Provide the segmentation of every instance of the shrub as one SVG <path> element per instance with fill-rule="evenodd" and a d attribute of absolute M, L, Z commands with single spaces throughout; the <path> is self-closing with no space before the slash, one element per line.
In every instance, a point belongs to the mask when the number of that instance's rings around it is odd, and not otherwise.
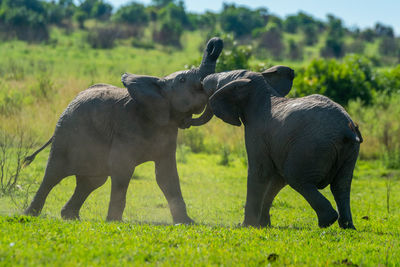
<path fill-rule="evenodd" d="M 47 25 L 47 16 L 45 7 L 42 1 L 34 0 L 3 0 L 0 4 L 0 30 L 4 39 L 17 38 L 17 39 L 32 42 L 40 42 L 48 39 L 49 35 Z"/>
<path fill-rule="evenodd" d="M 154 41 L 163 45 L 170 45 L 178 47 L 181 47 L 180 40 L 183 30 L 182 26 L 177 22 L 173 20 L 166 20 L 161 23 L 160 28 L 159 30 L 155 30 L 153 33 L 153 39 Z"/>
<path fill-rule="evenodd" d="M 144 26 L 145 24 L 146 26 L 149 21 L 149 16 L 147 13 L 144 5 L 139 3 L 133 2 L 130 3 L 122 6 L 117 10 L 117 12 L 112 16 L 112 20 L 116 22 L 121 23 L 133 25 L 139 25 Z"/>
<path fill-rule="evenodd" d="M 364 138 L 364 142 L 361 147 L 360 157 L 365 159 L 378 158 L 383 158 L 385 165 L 393 167 L 395 166 L 394 161 L 396 161 L 399 156 L 400 146 L 400 122 L 398 119 L 400 112 L 400 93 L 394 93 L 390 96 L 384 93 L 377 94 L 377 96 L 373 104 L 369 106 L 362 105 L 361 101 L 349 101 L 348 110 L 353 119 L 359 124 L 361 132 Z"/>
<path fill-rule="evenodd" d="M 372 70 L 372 64 L 367 58 L 355 55 L 351 55 L 344 58 L 343 62 L 333 60 L 326 60 L 320 59 L 314 60 L 305 68 L 299 70 L 294 81 L 294 88 L 291 92 L 291 96 L 303 96 L 316 93 L 328 96 L 335 101 L 343 105 L 347 104 L 349 100 L 358 98 L 366 104 L 371 103 L 375 90 L 380 90 L 375 75 Z"/>
<path fill-rule="evenodd" d="M 205 152 L 204 139 L 204 132 L 198 127 L 190 127 L 192 128 L 182 131 L 179 132 L 180 136 L 179 137 L 179 142 L 178 142 L 180 146 L 185 145 L 183 146 L 189 147 L 192 152 L 197 153 L 201 152 Z"/>
<path fill-rule="evenodd" d="M 222 29 L 226 32 L 230 32 L 234 33 L 236 37 L 240 37 L 251 33 L 254 29 L 259 28 L 265 25 L 266 21 L 267 11 L 264 9 L 252 10 L 245 7 L 238 7 L 234 4 L 229 4 L 223 3 L 223 9 L 219 16 Z"/>
<path fill-rule="evenodd" d="M 266 28 L 262 30 L 255 33 L 257 35 L 259 35 L 259 45 L 258 43 L 259 48 L 264 48 L 268 51 L 269 51 L 270 56 L 276 59 L 280 59 L 284 51 L 284 48 L 282 32 L 277 24 L 269 23 Z"/>
<path fill-rule="evenodd" d="M 33 146 L 34 144 L 24 131 L 20 130 L 15 134 L 12 135 L 8 133 L 3 129 L 0 129 L 0 191 L 3 195 L 7 194 L 11 194 L 15 189 L 21 177 L 21 173 L 23 165 L 23 162 L 29 151 Z"/>
<path fill-rule="evenodd" d="M 115 41 L 119 35 L 119 31 L 118 27 L 114 26 L 106 26 L 102 27 L 96 27 L 90 30 L 88 34 L 87 35 L 87 41 L 90 45 L 93 48 L 108 49 L 114 47 L 115 43 Z"/>

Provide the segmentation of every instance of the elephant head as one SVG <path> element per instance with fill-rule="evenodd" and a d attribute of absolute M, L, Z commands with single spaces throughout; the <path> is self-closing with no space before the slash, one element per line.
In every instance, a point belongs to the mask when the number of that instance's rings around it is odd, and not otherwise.
<path fill-rule="evenodd" d="M 208 41 L 200 67 L 188 70 L 175 72 L 165 77 L 160 78 L 151 76 L 128 74 L 126 73 L 122 75 L 122 82 L 127 89 L 131 97 L 136 101 L 147 117 L 156 123 L 162 126 L 166 125 L 172 122 L 176 124 L 181 128 L 188 128 L 192 119 L 192 114 L 198 114 L 202 112 L 208 101 L 208 96 L 203 89 L 201 81 L 208 75 L 214 73 L 215 69 L 216 61 L 223 48 L 223 41 L 219 38 L 214 37 Z"/>
<path fill-rule="evenodd" d="M 222 118 L 225 122 L 238 126 L 242 125 L 239 119 L 240 115 L 240 112 L 234 103 L 236 99 L 241 101 L 247 94 L 247 90 L 244 86 L 251 82 L 254 79 L 253 83 L 256 82 L 262 87 L 266 87 L 271 94 L 283 97 L 289 93 L 292 87 L 294 76 L 294 70 L 286 66 L 277 65 L 270 68 L 261 73 L 263 79 L 260 79 L 259 73 L 250 72 L 245 70 L 238 70 L 220 73 L 216 73 L 208 76 L 203 80 L 203 87 L 205 91 L 210 98 L 210 102 L 205 111 L 192 125 L 196 126 L 204 124 L 210 120 L 214 114 L 218 117 Z"/>

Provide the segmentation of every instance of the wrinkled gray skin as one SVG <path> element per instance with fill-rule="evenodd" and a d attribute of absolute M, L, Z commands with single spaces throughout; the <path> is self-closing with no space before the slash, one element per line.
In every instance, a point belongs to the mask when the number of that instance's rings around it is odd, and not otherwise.
<path fill-rule="evenodd" d="M 205 76 L 214 72 L 216 61 L 223 48 L 223 41 L 218 38 L 212 38 L 207 45 L 201 65 L 194 69 L 176 72 L 163 78 L 126 74 L 122 75 L 122 82 L 127 89 L 104 84 L 97 84 L 80 93 L 68 106 L 59 119 L 53 136 L 47 144 L 26 159 L 28 165 L 39 151 L 52 142 L 51 150 L 43 180 L 31 204 L 25 213 L 29 215 L 39 215 L 49 191 L 66 176 L 76 175 L 76 186 L 74 194 L 61 211 L 62 217 L 68 219 L 79 218 L 79 210 L 90 193 L 105 183 L 107 177 L 111 175 L 112 187 L 107 220 L 121 220 L 125 205 L 127 189 L 135 166 L 147 161 L 155 161 L 156 180 L 168 202 L 174 223 L 193 223 L 192 219 L 187 214 L 186 207 L 181 192 L 175 157 L 178 127 L 185 128 L 196 122 L 191 115 L 201 113 L 209 99 L 202 87 L 201 81 Z"/>
<path fill-rule="evenodd" d="M 246 148 L 248 157 L 248 178 L 244 225 L 249 226 L 262 227 L 271 225 L 269 211 L 274 198 L 287 183 L 305 198 L 317 214 L 319 227 L 328 227 L 338 219 L 338 214 L 329 202 L 318 190 L 330 185 L 338 208 L 340 228 L 354 228 L 350 207 L 350 190 L 353 172 L 362 138 L 358 128 L 340 105 L 321 95 L 315 95 L 299 98 L 284 98 L 291 88 L 295 72 L 286 66 L 276 66 L 262 73 L 239 70 L 209 75 L 203 81 L 204 88 L 210 96 L 210 106 L 213 113 L 227 123 L 238 126 L 244 123 Z"/>

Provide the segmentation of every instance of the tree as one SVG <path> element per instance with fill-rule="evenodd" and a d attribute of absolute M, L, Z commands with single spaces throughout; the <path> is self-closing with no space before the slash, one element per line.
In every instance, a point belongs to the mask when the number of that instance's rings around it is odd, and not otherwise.
<path fill-rule="evenodd" d="M 112 10 L 112 6 L 102 0 L 81 0 L 80 4 L 78 8 L 80 10 L 86 13 L 87 18 L 104 19 L 108 19 L 111 15 Z"/>
<path fill-rule="evenodd" d="M 273 23 L 269 23 L 265 29 L 260 32 L 259 35 L 260 35 L 259 40 L 259 47 L 267 49 L 270 53 L 271 56 L 277 59 L 281 57 L 284 50 L 284 48 L 282 32 L 277 24 Z"/>
<path fill-rule="evenodd" d="M 15 37 L 21 40 L 30 41 L 38 41 L 47 40 L 49 36 L 48 34 L 47 21 L 47 14 L 44 2 L 37 0 L 2 0 L 0 8 L 0 25 L 5 28 L 1 30 L 6 34 L 5 38 Z"/>
<path fill-rule="evenodd" d="M 326 17 L 328 17 L 328 25 L 327 38 L 325 44 L 325 46 L 321 49 L 320 54 L 325 57 L 334 57 L 339 58 L 343 56 L 344 54 L 344 43 L 343 38 L 345 31 L 342 25 L 342 23 L 341 19 L 337 18 L 330 14 Z"/>
<path fill-rule="evenodd" d="M 146 25 L 149 21 L 149 16 L 146 12 L 146 9 L 144 5 L 140 3 L 135 2 L 131 2 L 131 3 L 121 6 L 117 11 L 112 17 L 113 20 L 120 23 L 125 23 L 135 25 Z"/>
<path fill-rule="evenodd" d="M 260 9 L 253 11 L 245 7 L 238 7 L 234 4 L 228 4 L 224 3 L 223 10 L 220 14 L 220 21 L 222 29 L 226 32 L 233 32 L 237 38 L 246 35 L 251 34 L 254 29 L 261 27 L 265 25 L 264 19 L 267 11 L 264 9 Z"/>

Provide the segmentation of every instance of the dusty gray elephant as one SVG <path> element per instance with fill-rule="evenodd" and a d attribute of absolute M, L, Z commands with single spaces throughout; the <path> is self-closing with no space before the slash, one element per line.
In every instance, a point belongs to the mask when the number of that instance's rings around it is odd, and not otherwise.
<path fill-rule="evenodd" d="M 52 142 L 51 150 L 43 180 L 31 204 L 25 212 L 28 215 L 38 215 L 41 211 L 49 191 L 66 176 L 76 175 L 76 186 L 74 194 L 61 211 L 62 217 L 68 219 L 79 218 L 79 210 L 90 193 L 105 183 L 107 177 L 111 175 L 112 185 L 107 220 L 121 220 L 125 205 L 127 189 L 135 166 L 147 161 L 155 161 L 156 180 L 168 202 L 174 223 L 193 223 L 187 214 L 186 207 L 181 192 L 175 157 L 178 128 L 187 128 L 191 120 L 196 125 L 196 121 L 191 115 L 201 113 L 209 99 L 201 85 L 202 79 L 215 71 L 216 61 L 223 48 L 223 41 L 218 38 L 213 38 L 208 42 L 200 67 L 189 70 L 176 72 L 163 78 L 126 74 L 122 75 L 122 82 L 127 89 L 104 84 L 97 84 L 80 93 L 68 106 L 59 119 L 53 137 L 41 148 L 26 159 L 29 164 L 37 153 Z"/>
<path fill-rule="evenodd" d="M 209 75 L 203 81 L 203 86 L 210 96 L 208 114 L 203 114 L 204 123 L 213 116 L 211 112 L 227 123 L 238 126 L 243 122 L 245 129 L 245 140 L 248 159 L 248 178 L 244 225 L 257 226 L 270 226 L 269 211 L 274 198 L 287 183 L 305 198 L 317 214 L 320 227 L 328 227 L 338 219 L 338 215 L 330 203 L 318 190 L 330 185 L 339 213 L 339 225 L 343 228 L 354 228 L 350 207 L 350 190 L 353 172 L 362 138 L 357 126 L 341 106 L 322 95 L 315 95 L 299 98 L 284 98 L 291 88 L 295 72 L 286 66 L 275 66 L 262 73 L 239 70 Z"/>

